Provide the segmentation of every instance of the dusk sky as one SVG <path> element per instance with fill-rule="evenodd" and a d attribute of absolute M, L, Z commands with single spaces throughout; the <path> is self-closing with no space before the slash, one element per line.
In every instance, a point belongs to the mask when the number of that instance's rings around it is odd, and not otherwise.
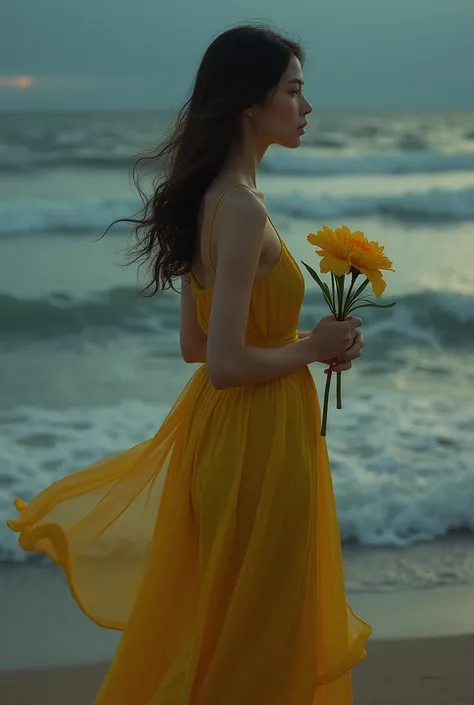
<path fill-rule="evenodd" d="M 302 40 L 308 57 L 305 73 L 307 96 L 316 107 L 474 108 L 473 72 L 474 66 L 474 0 L 328 0 L 239 0 L 232 8 L 230 0 L 87 0 L 19 0 L 2 6 L 0 29 L 0 110 L 30 109 L 125 108 L 129 109 L 175 107 L 185 100 L 200 59 L 209 42 L 221 31 L 233 24 L 248 21 L 266 21 Z"/>

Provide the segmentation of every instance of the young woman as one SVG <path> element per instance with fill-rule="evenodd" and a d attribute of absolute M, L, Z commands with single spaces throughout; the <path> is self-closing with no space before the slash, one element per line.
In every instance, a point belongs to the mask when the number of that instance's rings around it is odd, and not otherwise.
<path fill-rule="evenodd" d="M 303 95 L 303 52 L 299 45 L 263 26 L 239 26 L 223 33 L 209 47 L 201 62 L 191 97 L 159 155 L 167 171 L 137 222 L 135 254 L 151 264 L 153 291 L 165 289 L 182 276 L 181 347 L 185 361 L 204 363 L 192 377 L 154 438 L 68 476 L 44 490 L 29 504 L 16 500 L 19 517 L 9 522 L 24 549 L 45 553 L 60 565 L 82 610 L 100 626 L 124 631 L 118 650 L 95 705 L 348 705 L 352 702 L 350 669 L 363 658 L 371 627 L 357 617 L 346 603 L 340 539 L 325 439 L 319 435 L 320 413 L 316 389 L 308 365 L 317 361 L 347 371 L 364 344 L 358 317 L 341 322 L 326 316 L 307 334 L 296 330 L 305 287 L 302 273 L 273 225 L 256 182 L 256 171 L 270 144 L 298 147 L 311 107 Z"/>

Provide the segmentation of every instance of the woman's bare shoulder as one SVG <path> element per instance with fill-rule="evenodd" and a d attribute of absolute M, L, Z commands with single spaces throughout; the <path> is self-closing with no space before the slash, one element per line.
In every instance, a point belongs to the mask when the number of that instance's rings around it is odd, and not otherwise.
<path fill-rule="evenodd" d="M 207 204 L 212 207 L 212 203 L 216 209 L 216 225 L 223 220 L 236 217 L 246 220 L 248 219 L 260 221 L 266 217 L 267 213 L 263 198 L 263 193 L 256 189 L 252 189 L 242 183 L 231 187 L 220 186 L 214 187 L 208 191 L 205 197 Z"/>

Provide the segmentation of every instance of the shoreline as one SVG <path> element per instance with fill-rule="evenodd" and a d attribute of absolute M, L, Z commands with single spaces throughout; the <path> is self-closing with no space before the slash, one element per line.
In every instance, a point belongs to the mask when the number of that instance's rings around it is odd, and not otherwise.
<path fill-rule="evenodd" d="M 474 701 L 474 682 L 471 675 L 471 654 L 474 649 L 474 634 L 458 636 L 384 640 L 369 641 L 367 657 L 352 670 L 354 693 L 354 705 L 466 705 Z M 109 665 L 103 662 L 94 664 L 9 671 L 0 671 L 0 691 L 2 695 L 2 705 L 65 705 L 92 705 Z"/>
<path fill-rule="evenodd" d="M 474 702 L 474 683 L 470 654 L 474 653 L 474 588 L 467 585 L 391 592 L 347 592 L 347 599 L 356 613 L 374 628 L 367 646 L 367 657 L 353 668 L 354 705 L 467 705 Z M 91 705 L 100 686 L 117 647 L 121 633 L 96 627 L 80 610 L 69 592 L 65 578 L 56 566 L 29 565 L 0 571 L 0 622 L 2 626 L 2 638 L 0 642 L 0 689 L 2 705 Z"/>
<path fill-rule="evenodd" d="M 121 632 L 98 627 L 81 611 L 71 594 L 66 579 L 56 565 L 41 566 L 31 564 L 0 571 L 0 619 L 3 637 L 0 641 L 0 672 L 33 669 L 84 666 L 110 662 L 119 643 Z M 347 600 L 357 615 L 373 627 L 369 644 L 379 641 L 427 639 L 436 639 L 474 634 L 474 585 L 462 585 L 378 592 L 352 592 L 347 589 Z"/>

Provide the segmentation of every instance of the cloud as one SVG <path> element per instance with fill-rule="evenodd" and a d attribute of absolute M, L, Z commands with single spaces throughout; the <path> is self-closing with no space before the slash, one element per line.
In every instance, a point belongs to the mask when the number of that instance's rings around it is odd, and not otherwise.
<path fill-rule="evenodd" d="M 99 76 L 71 74 L 48 74 L 36 77 L 36 83 L 39 88 L 47 90 L 69 90 L 74 91 L 88 89 L 107 88 L 117 83 L 117 79 L 109 76 Z"/>
<path fill-rule="evenodd" d="M 123 83 L 119 77 L 82 75 L 72 74 L 49 74 L 33 76 L 29 75 L 0 75 L 0 89 L 14 89 L 23 90 L 28 89 L 65 91 L 92 90 L 102 88 L 111 88 L 119 86 Z"/>
<path fill-rule="evenodd" d="M 21 90 L 30 89 L 34 84 L 34 79 L 32 76 L 24 75 L 19 75 L 15 76 L 11 75 L 0 75 L 0 89 L 16 89 Z"/>
<path fill-rule="evenodd" d="M 377 0 L 334 0 L 324 3 L 310 0 L 241 0 L 234 4 L 220 0 L 176 0 L 166 3 L 161 0 L 82 0 L 78 4 L 60 0 L 23 0 L 7 3 L 0 24 L 0 69 L 7 76 L 34 75 L 34 84 L 27 91 L 2 83 L 2 109 L 31 106 L 52 108 L 64 106 L 117 107 L 175 107 L 185 100 L 200 60 L 208 44 L 219 32 L 235 23 L 250 20 L 266 20 L 302 40 L 308 55 L 305 73 L 308 98 L 316 105 L 339 107 L 471 107 L 474 93 L 465 88 L 472 83 L 474 0 L 399 0 L 392 2 Z"/>

